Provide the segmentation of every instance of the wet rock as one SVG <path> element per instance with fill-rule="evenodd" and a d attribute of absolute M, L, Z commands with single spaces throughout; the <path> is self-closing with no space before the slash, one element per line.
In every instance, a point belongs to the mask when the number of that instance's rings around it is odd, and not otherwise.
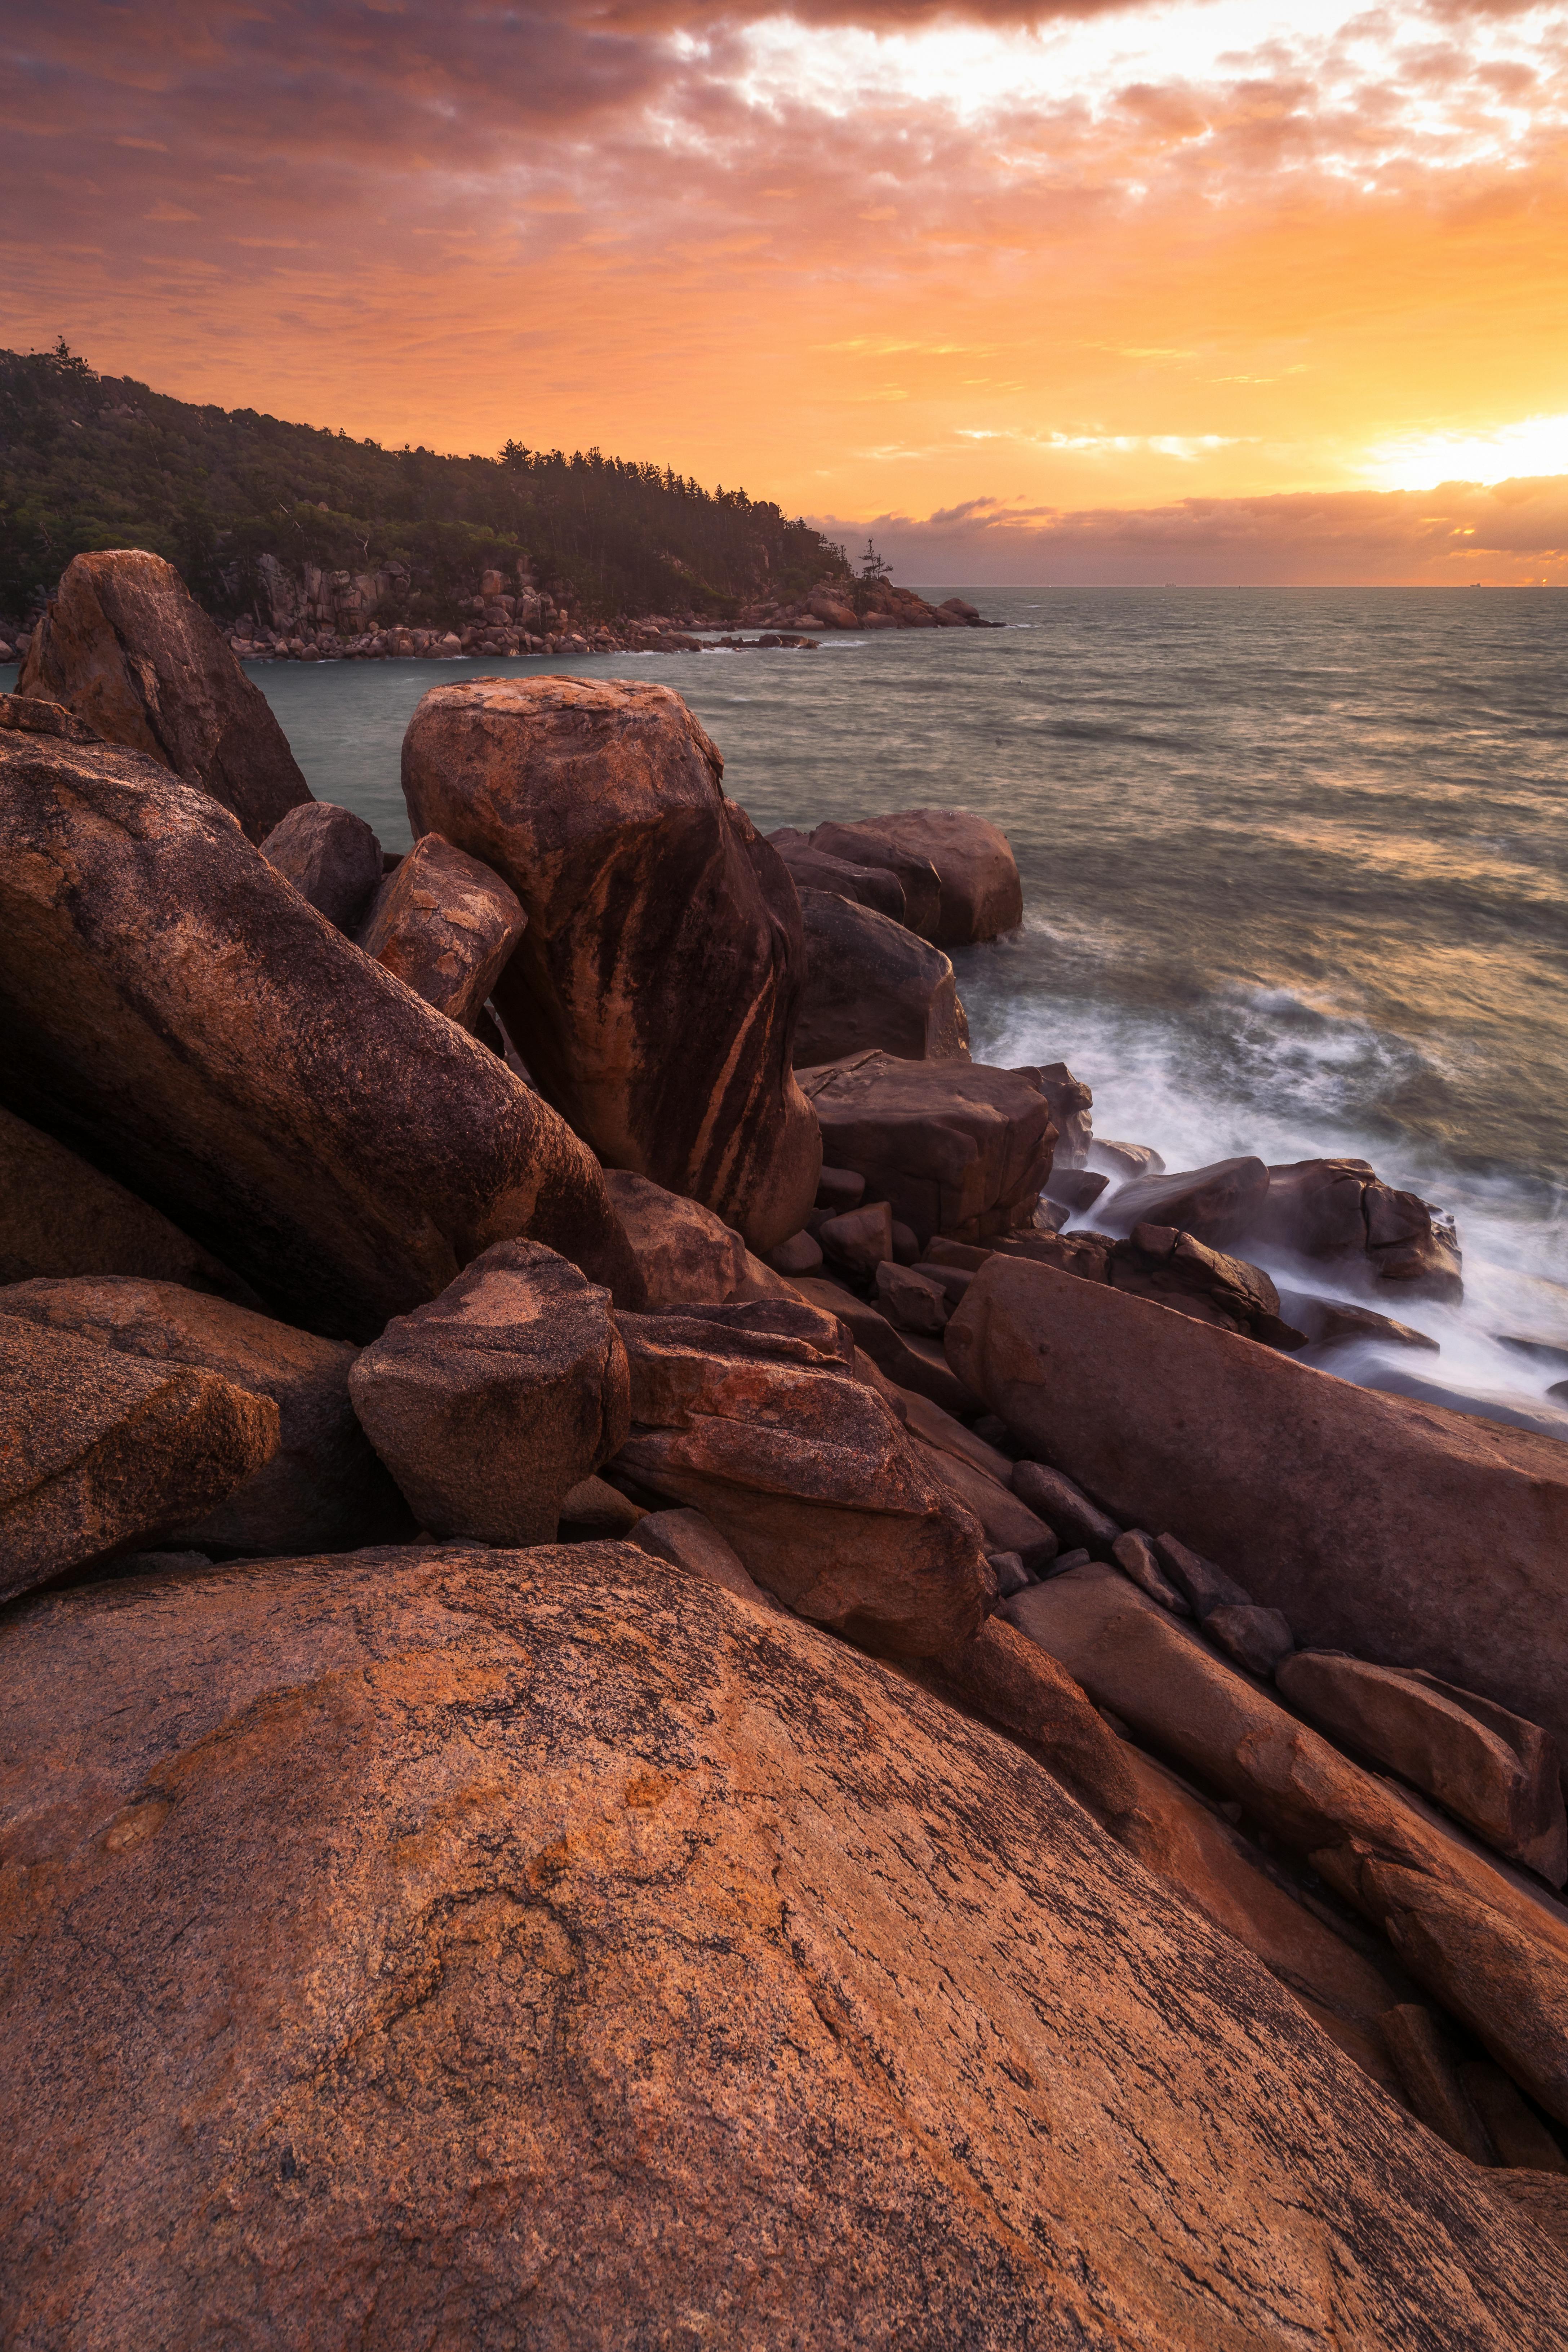
<path fill-rule="evenodd" d="M 1321 1351 L 1347 1345 L 1369 1342 L 1439 1352 L 1439 1343 L 1414 1328 L 1354 1303 L 1289 1289 L 1279 1291 L 1279 1311 L 1285 1321 L 1301 1332 L 1309 1345 Z"/>
<path fill-rule="evenodd" d="M 1055 1162 L 1047 1184 L 1047 1197 L 1073 1213 L 1078 1213 L 1089 1208 L 1105 1190 L 1110 1181 L 1104 1174 L 1081 1168 L 1058 1166 Z"/>
<path fill-rule="evenodd" d="M 174 1282 L 244 1302 L 256 1303 L 249 1286 L 154 1209 L 50 1137 L 0 1108 L 0 1284 L 83 1275 L 125 1275 Z"/>
<path fill-rule="evenodd" d="M 262 855 L 304 899 L 347 936 L 353 936 L 383 879 L 383 852 L 372 827 L 347 808 L 313 801 L 291 810 L 262 842 Z"/>
<path fill-rule="evenodd" d="M 81 1339 L 150 1365 L 182 1366 L 216 1374 L 239 1391 L 276 1405 L 279 1429 L 278 1449 L 211 1509 L 167 1530 L 171 1539 L 208 1552 L 265 1557 L 407 1539 L 416 1530 L 404 1502 L 365 1438 L 349 1401 L 348 1381 L 355 1349 L 297 1330 L 232 1303 L 162 1281 L 92 1276 L 28 1282 L 0 1292 L 0 1314 Z"/>
<path fill-rule="evenodd" d="M 1473 1694 L 1454 1688 L 1419 1672 L 1403 1672 L 1340 1654 L 1309 1650 L 1287 1660 L 1278 1670 L 1278 1684 L 1291 1705 L 1342 1745 L 1346 1743 L 1414 1782 L 1497 1850 L 1560 1886 L 1568 1879 L 1568 1829 L 1561 1784 L 1561 1758 L 1554 1743 L 1540 1727 Z"/>
<path fill-rule="evenodd" d="M 275 1454 L 279 1440 L 278 1407 L 206 1371 L 139 1362 L 79 1337 L 0 1312 L 0 1601 L 112 1559 L 117 1552 L 150 1549 L 218 1505 Z"/>
<path fill-rule="evenodd" d="M 629 1427 L 626 1356 L 610 1313 L 608 1295 L 553 1252 L 526 1241 L 508 1241 L 485 1252 L 437 1299 L 394 1322 L 356 1360 L 348 1381 L 354 1412 L 421 1526 L 437 1536 L 465 1536 L 495 1545 L 552 1539 L 567 1493 L 615 1454 Z"/>
<path fill-rule="evenodd" d="M 1269 1188 L 1269 1171 L 1260 1160 L 1243 1157 L 1221 1161 L 1197 1170 L 1134 1178 L 1116 1188 L 1101 1211 L 1107 1224 L 1126 1234 L 1138 1225 L 1177 1228 L 1214 1249 L 1226 1252 L 1250 1234 Z"/>
<path fill-rule="evenodd" d="M 636 1271 L 592 1154 L 500 1061 L 413 996 L 310 910 L 212 801 L 133 752 L 0 735 L 0 1091 L 16 1113 L 108 1169 L 246 1279 L 286 1320 L 332 1337 L 362 1339 L 439 1289 L 489 1243 L 525 1230 L 611 1283 L 636 1286 Z"/>
<path fill-rule="evenodd" d="M 433 833 L 418 842 L 379 886 L 359 939 L 364 950 L 449 1019 L 472 1031 L 527 922 L 515 893 L 489 868 Z"/>
<path fill-rule="evenodd" d="M 703 1512 L 689 1508 L 644 1514 L 631 1540 L 651 1556 L 762 1607 L 773 1606 L 771 1598 L 752 1578 L 739 1556 Z"/>
<path fill-rule="evenodd" d="M 404 743 L 404 786 L 416 835 L 437 831 L 496 870 L 521 900 L 529 925 L 494 991 L 499 1011 L 542 1091 L 606 1163 L 630 1169 L 713 1210 L 761 1253 L 801 1229 L 815 1196 L 821 1155 L 816 1125 L 791 1073 L 793 1034 L 805 969 L 795 889 L 779 858 L 721 789 L 721 757 L 678 696 L 663 686 L 557 677 L 472 681 L 432 689 L 416 709 Z"/>
<path fill-rule="evenodd" d="M 1061 1473 L 1035 1461 L 1021 1461 L 1013 1465 L 1012 1490 L 1054 1530 L 1063 1546 L 1083 1545 L 1093 1556 L 1110 1558 L 1122 1531 L 1118 1523 L 1100 1509 Z"/>
<path fill-rule="evenodd" d="M 975 1063 L 909 1063 L 879 1051 L 796 1073 L 820 1123 L 825 1154 L 835 1166 L 852 1166 L 924 1246 L 939 1232 L 964 1240 L 980 1240 L 1026 1223 L 1049 1171 L 1054 1134 L 1047 1104 L 1036 1089 L 1009 1072 Z"/>
<path fill-rule="evenodd" d="M 875 1271 L 877 1304 L 898 1328 L 935 1338 L 943 1331 L 951 1311 L 946 1294 L 938 1284 L 912 1268 L 905 1268 L 889 1260 L 879 1263 Z"/>
<path fill-rule="evenodd" d="M 948 957 L 883 914 L 809 887 L 800 892 L 807 972 L 793 1047 L 797 1066 L 837 1061 L 860 1051 L 880 1049 L 903 1059 L 941 1061 L 969 1058 L 968 1025 Z"/>
<path fill-rule="evenodd" d="M 674 1316 L 618 1318 L 630 1364 L 633 1433 L 614 1461 L 616 1475 L 652 1493 L 704 1511 L 741 1557 L 751 1575 L 795 1612 L 880 1652 L 921 1656 L 973 1634 L 995 1597 L 978 1522 L 952 1497 L 885 1404 L 852 1375 L 849 1343 L 833 1318 L 808 1307 L 766 1302 Z"/>
<path fill-rule="evenodd" d="M 1092 1092 L 1089 1087 L 1076 1077 L 1065 1062 L 1021 1069 L 1017 1074 L 1032 1080 L 1048 1101 L 1053 1123 L 1058 1131 L 1052 1172 L 1085 1169 L 1092 1139 Z"/>
<path fill-rule="evenodd" d="M 857 1275 L 869 1277 L 892 1254 L 892 1216 L 888 1203 L 884 1201 L 827 1219 L 818 1228 L 816 1236 L 825 1253 Z"/>
<path fill-rule="evenodd" d="M 1119 1534 L 1110 1547 L 1111 1559 L 1130 1580 L 1160 1606 L 1181 1617 L 1190 1614 L 1187 1601 L 1164 1574 L 1151 1539 L 1143 1531 L 1134 1529 Z"/>
<path fill-rule="evenodd" d="M 1205 1633 L 1235 1664 L 1265 1681 L 1275 1675 L 1296 1644 L 1290 1626 L 1283 1613 L 1276 1609 L 1222 1603 L 1209 1611 L 1202 1622 Z"/>
<path fill-rule="evenodd" d="M 1458 1388 L 1421 1377 L 1401 1365 L 1370 1360 L 1357 1365 L 1359 1387 L 1517 1430 L 1533 1432 L 1559 1444 L 1568 1441 L 1568 1418 L 1551 1402 L 1524 1390 L 1497 1391 Z"/>
<path fill-rule="evenodd" d="M 865 864 L 889 866 L 904 885 L 909 926 L 942 948 L 990 940 L 1020 925 L 1023 915 L 1022 888 L 1016 860 L 1005 835 L 994 824 L 968 812 L 925 807 L 847 824 L 819 825 L 812 835 L 813 843 L 840 856 L 859 856 Z M 912 897 L 904 868 L 931 866 L 938 877 L 937 904 L 930 912 L 923 893 Z"/>
<path fill-rule="evenodd" d="M 1255 1242 L 1311 1261 L 1364 1260 L 1376 1278 L 1417 1283 L 1427 1295 L 1455 1298 L 1463 1295 L 1460 1259 L 1450 1224 L 1416 1195 L 1383 1184 L 1369 1162 L 1349 1159 L 1311 1160 L 1270 1168 L 1268 1192 L 1255 1215 Z"/>
<path fill-rule="evenodd" d="M 996 1256 L 981 1268 L 943 1336 L 954 1371 L 1030 1450 L 1077 1480 L 1125 1523 L 1177 1530 L 1192 1549 L 1222 1561 L 1261 1605 L 1284 1609 L 1303 1647 L 1349 1650 L 1375 1663 L 1423 1669 L 1542 1726 L 1563 1748 L 1568 1727 L 1568 1451 L 1552 1440 L 1360 1389 L 1241 1339 L 1098 1285 Z"/>
<path fill-rule="evenodd" d="M 1488 2050 L 1555 2116 L 1568 2116 L 1568 1925 L 1398 1799 L 1388 1784 L 1363 1771 L 1284 1711 L 1267 1693 L 1215 1659 L 1203 1643 L 1110 1568 L 1093 1563 L 1032 1587 L 1004 1605 L 1007 1619 L 1049 1651 L 1095 1701 L 1129 1724 L 1137 1737 L 1239 1803 L 1386 1936 L 1405 1969 L 1477 2033 Z"/>
<path fill-rule="evenodd" d="M 1090 1163 L 1103 1167 L 1117 1182 L 1164 1174 L 1165 1161 L 1152 1147 L 1094 1136 L 1089 1145 Z"/>
<path fill-rule="evenodd" d="M 1237 1257 L 1213 1249 L 1188 1234 L 1171 1227 L 1140 1223 L 1128 1239 L 1117 1243 L 1108 1255 L 1107 1271 L 1113 1286 L 1238 1331 L 1269 1345 L 1291 1349 L 1301 1346 L 1305 1335 L 1281 1316 L 1278 1290 L 1265 1271 Z"/>
<path fill-rule="evenodd" d="M 0 2223 L 11 2332 L 43 2342 L 66 2311 L 84 2341 L 212 2344 L 256 2311 L 281 2343 L 414 2341 L 624 2343 L 704 2312 L 716 2340 L 775 2352 L 795 2344 L 1236 2343 L 1464 2343 L 1477 2352 L 1541 2352 L 1568 2331 L 1568 2286 L 1548 2244 L 1474 2169 L 1410 2130 L 1258 1965 L 1129 1860 L 1031 1754 L 825 1637 L 620 1546 L 497 1556 L 452 1549 L 241 1571 L 32 1601 L 0 1632 L 15 1766 L 2 1821 L 8 1850 L 31 1852 L 47 1807 L 48 1866 L 23 1869 L 1 1927 L 11 2054 L 0 2088 L 12 2188 Z"/>
<path fill-rule="evenodd" d="M 803 897 L 807 890 L 831 893 L 841 898 L 870 908 L 902 925 L 905 921 L 905 897 L 899 877 L 887 868 L 857 864 L 815 847 L 807 835 L 787 826 L 764 836 L 776 850 Z"/>
<path fill-rule="evenodd" d="M 310 793 L 266 698 L 246 676 L 215 625 L 189 595 L 176 571 L 163 559 L 139 550 L 79 554 L 68 565 L 32 638 L 18 683 L 20 695 L 62 704 L 109 742 L 143 753 L 232 811 L 252 842 L 263 841 L 289 809 L 310 801 Z"/>

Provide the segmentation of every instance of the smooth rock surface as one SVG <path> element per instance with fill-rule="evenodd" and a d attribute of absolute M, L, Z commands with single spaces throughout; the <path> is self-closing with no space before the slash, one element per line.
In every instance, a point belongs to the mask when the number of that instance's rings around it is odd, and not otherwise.
<path fill-rule="evenodd" d="M 494 1241 L 528 1232 L 634 1298 L 637 1274 L 591 1152 L 497 1057 L 413 996 L 301 901 L 213 801 L 134 752 L 0 734 L 0 1092 L 16 1113 L 113 1171 L 242 1276 L 287 1320 L 332 1337 L 362 1339 L 447 1286 L 462 1265 Z"/>
<path fill-rule="evenodd" d="M 290 808 L 311 801 L 310 790 L 267 699 L 244 672 L 216 625 L 192 599 L 173 565 L 142 550 L 79 553 L 67 567 L 30 643 L 18 682 L 20 695 L 62 704 L 108 741 L 146 754 L 233 812 L 252 842 L 261 842 Z"/>
<path fill-rule="evenodd" d="M 312 906 L 340 930 L 352 938 L 382 883 L 384 866 L 382 847 L 370 825 L 348 808 L 313 801 L 291 810 L 261 843 L 262 853 L 269 864 Z"/>
<path fill-rule="evenodd" d="M 1283 1610 L 1302 1646 L 1347 1650 L 1383 1664 L 1420 1667 L 1542 1726 L 1563 1749 L 1568 1735 L 1568 1448 L 1549 1438 L 1356 1388 L 1275 1351 L 1103 1286 L 1018 1261 L 993 1258 L 976 1275 L 943 1338 L 953 1370 L 1031 1452 L 1061 1468 L 1126 1522 L 1168 1531 L 1236 1577 L 1259 1604 Z"/>
<path fill-rule="evenodd" d="M 279 1413 L 279 1449 L 214 1508 L 167 1532 L 173 1540 L 208 1552 L 263 1556 L 362 1547 L 368 1541 L 401 1541 L 416 1532 L 405 1505 L 367 1442 L 349 1402 L 348 1378 L 357 1352 L 349 1345 L 317 1338 L 233 1304 L 168 1283 L 110 1276 L 33 1281 L 0 1291 L 0 1314 L 76 1336 L 148 1364 L 180 1365 L 214 1373 L 252 1397 L 272 1400 Z"/>
<path fill-rule="evenodd" d="M 847 824 L 830 821 L 818 824 L 808 836 L 813 848 L 850 865 L 881 868 L 894 879 L 902 894 L 905 910 L 899 919 L 915 934 L 933 942 L 940 924 L 942 893 L 940 877 L 926 854 L 900 849 L 874 822 Z"/>
<path fill-rule="evenodd" d="M 705 1514 L 692 1507 L 643 1514 L 630 1540 L 647 1554 L 761 1607 L 773 1606 L 770 1596 L 753 1580 L 738 1554 Z"/>
<path fill-rule="evenodd" d="M 1215 1250 L 1226 1253 L 1250 1234 L 1269 1189 L 1269 1170 L 1257 1158 L 1238 1157 L 1191 1171 L 1133 1177 L 1107 1195 L 1100 1213 L 1107 1226 L 1125 1234 L 1140 1224 L 1179 1229 Z"/>
<path fill-rule="evenodd" d="M 812 841 L 840 856 L 855 854 L 853 844 L 862 844 L 866 864 L 889 863 L 894 858 L 930 865 L 938 875 L 939 891 L 934 917 L 908 912 L 906 921 L 938 946 L 946 948 L 992 940 L 1017 927 L 1023 917 L 1022 887 L 1016 861 L 1004 834 L 987 821 L 963 810 L 922 808 L 849 824 L 817 826 Z"/>
<path fill-rule="evenodd" d="M 900 1388 L 922 1394 L 952 1414 L 978 1410 L 978 1402 L 949 1368 L 941 1343 L 896 1326 L 881 1310 L 828 1278 L 805 1276 L 793 1279 L 791 1288 L 809 1304 L 837 1318 L 857 1346 Z"/>
<path fill-rule="evenodd" d="M 749 1252 L 742 1236 L 700 1203 L 625 1170 L 605 1171 L 605 1189 L 623 1226 L 645 1287 L 644 1304 L 649 1311 L 662 1311 L 684 1303 L 721 1304 L 763 1297 L 794 1296 L 790 1284 Z"/>
<path fill-rule="evenodd" d="M 1254 1209 L 1248 1241 L 1308 1262 L 1363 1262 L 1376 1279 L 1415 1283 L 1427 1295 L 1458 1299 L 1463 1289 L 1458 1250 L 1429 1205 L 1411 1192 L 1395 1190 L 1380 1181 L 1370 1162 L 1352 1159 L 1322 1159 L 1270 1167 L 1268 1192 Z"/>
<path fill-rule="evenodd" d="M 773 2352 L 809 2346 L 1170 2347 L 1175 2352 L 1464 2344 L 1468 2352 L 1545 2352 L 1568 2331 L 1568 2264 L 1466 2164 L 1412 2129 L 1252 1959 L 1128 1858 L 1029 1754 L 821 1635 L 619 1546 L 503 1555 L 436 1549 L 161 1581 L 35 1600 L 0 1628 L 9 1715 L 2 1833 L 16 1875 L 0 1927 L 12 2059 L 0 2078 L 8 2192 L 0 2212 L 0 2328 L 17 2346 L 282 2344 L 331 2352 L 696 2341 Z"/>
<path fill-rule="evenodd" d="M 222 1502 L 277 1452 L 279 1408 L 206 1371 L 138 1362 L 88 1340 L 0 1312 L 0 1601 L 127 1550 L 150 1549 Z"/>
<path fill-rule="evenodd" d="M 816 889 L 800 890 L 806 971 L 793 1048 L 796 1066 L 834 1062 L 862 1051 L 879 1049 L 902 1059 L 943 1061 L 969 1059 L 968 1025 L 949 957 L 882 913 Z"/>
<path fill-rule="evenodd" d="M 435 833 L 419 840 L 379 887 L 360 934 L 360 946 L 405 984 L 461 1026 L 471 1030 L 525 927 L 527 917 L 514 893 L 500 877 Z"/>
<path fill-rule="evenodd" d="M 881 1399 L 854 1375 L 851 1341 L 833 1318 L 805 1305 L 768 1301 L 664 1316 L 618 1316 L 629 1362 L 632 1434 L 611 1465 L 619 1479 L 707 1514 L 757 1581 L 796 1612 L 886 1654 L 929 1656 L 973 1633 L 995 1598 L 981 1527 Z"/>
<path fill-rule="evenodd" d="M 786 826 L 768 834 L 764 838 L 776 849 L 803 898 L 808 890 L 824 891 L 873 909 L 903 925 L 906 912 L 904 891 L 896 875 L 888 868 L 864 866 L 837 857 L 814 846 L 808 835 Z"/>
<path fill-rule="evenodd" d="M 1568 1828 L 1561 1783 L 1562 1761 L 1555 1744 L 1535 1725 L 1426 1675 L 1394 1670 L 1346 1656 L 1310 1650 L 1286 1660 L 1277 1672 L 1278 1685 L 1291 1705 L 1341 1744 L 1348 1743 L 1424 1790 L 1489 1844 L 1560 1887 L 1568 1877 Z"/>
<path fill-rule="evenodd" d="M 527 1241 L 498 1243 L 469 1265 L 438 1298 L 396 1320 L 355 1360 L 348 1381 L 358 1420 L 422 1526 L 437 1536 L 462 1536 L 501 1546 L 552 1540 L 566 1495 L 616 1452 L 629 1426 L 626 1357 L 605 1292 L 558 1255 Z"/>
<path fill-rule="evenodd" d="M 1123 1531 L 1117 1521 L 1102 1510 L 1069 1479 L 1047 1465 L 1026 1460 L 1015 1464 L 1011 1481 L 1014 1492 L 1052 1528 L 1064 1546 L 1082 1546 L 1097 1557 L 1110 1559 Z"/>
<path fill-rule="evenodd" d="M 631 1169 L 714 1210 L 760 1254 L 801 1228 L 814 1199 L 822 1153 L 815 1123 L 792 1074 L 794 1028 L 805 970 L 797 897 L 782 861 L 721 788 L 722 758 L 676 693 L 662 686 L 569 677 L 474 680 L 431 689 L 417 708 L 404 740 L 404 788 L 416 836 L 437 831 L 499 872 L 523 904 L 529 925 L 494 992 L 500 1013 L 542 1089 L 606 1164 Z"/>
<path fill-rule="evenodd" d="M 937 1233 L 975 1242 L 1027 1223 L 1050 1168 L 1054 1131 L 1047 1101 L 1032 1085 L 1011 1072 L 969 1062 L 918 1063 L 878 1052 L 797 1072 L 801 1085 L 820 1121 L 825 1159 L 864 1175 L 869 1191 L 889 1202 L 892 1216 L 910 1228 L 923 1249 Z"/>
<path fill-rule="evenodd" d="M 256 1296 L 247 1285 L 153 1207 L 51 1137 L 0 1107 L 0 1285 L 38 1278 L 115 1274 L 173 1282 L 248 1304 Z"/>

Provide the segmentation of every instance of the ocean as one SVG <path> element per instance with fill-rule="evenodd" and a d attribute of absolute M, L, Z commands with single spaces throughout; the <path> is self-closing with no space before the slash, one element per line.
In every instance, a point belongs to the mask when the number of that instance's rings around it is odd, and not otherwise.
<path fill-rule="evenodd" d="M 658 677 L 683 694 L 726 757 L 725 786 L 763 829 L 925 804 L 968 806 L 1006 831 L 1025 878 L 1026 924 L 1014 937 L 954 957 L 977 1058 L 1006 1063 L 1065 1060 L 1093 1088 L 1097 1132 L 1156 1147 L 1173 1171 L 1248 1151 L 1272 1161 L 1353 1153 L 1455 1214 L 1465 1255 L 1466 1300 L 1450 1309 L 1380 1285 L 1377 1304 L 1440 1340 L 1423 1370 L 1456 1390 L 1552 1413 L 1544 1392 L 1568 1368 L 1498 1347 L 1499 1333 L 1568 1342 L 1568 599 L 1551 590 L 1079 588 L 963 589 L 1001 630 L 828 636 L 815 654 L 782 650 L 525 662 L 256 667 L 316 794 L 353 806 L 393 848 L 407 845 L 398 751 L 407 716 L 430 684 L 467 675 L 567 670 Z"/>

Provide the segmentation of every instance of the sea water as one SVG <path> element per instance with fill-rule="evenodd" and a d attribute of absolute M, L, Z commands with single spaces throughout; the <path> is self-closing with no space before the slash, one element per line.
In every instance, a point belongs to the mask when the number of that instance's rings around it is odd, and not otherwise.
<path fill-rule="evenodd" d="M 927 804 L 973 808 L 1007 832 L 1025 879 L 1026 923 L 1014 937 L 954 957 L 977 1057 L 1008 1064 L 1064 1060 L 1094 1089 L 1097 1132 L 1156 1147 L 1173 1171 L 1246 1151 L 1273 1161 L 1351 1153 L 1456 1214 L 1465 1257 L 1466 1303 L 1456 1311 L 1380 1285 L 1377 1305 L 1441 1340 L 1443 1357 L 1403 1359 L 1454 1388 L 1536 1402 L 1568 1369 L 1499 1349 L 1498 1332 L 1568 1341 L 1568 598 L 1552 590 L 1073 588 L 964 591 L 1002 629 L 827 635 L 818 648 L 553 660 L 256 666 L 314 792 L 364 814 L 390 848 L 407 845 L 398 749 L 412 708 L 431 684 L 472 675 L 564 671 L 659 678 L 684 695 L 726 758 L 725 785 L 763 830 Z"/>

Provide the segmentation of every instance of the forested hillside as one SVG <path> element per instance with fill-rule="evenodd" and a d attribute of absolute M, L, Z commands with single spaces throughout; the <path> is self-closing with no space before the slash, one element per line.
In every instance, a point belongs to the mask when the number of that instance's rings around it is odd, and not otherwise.
<path fill-rule="evenodd" d="M 542 584 L 589 616 L 688 610 L 721 617 L 760 593 L 798 593 L 846 563 L 818 531 L 741 491 L 710 490 L 652 464 L 530 448 L 513 439 L 497 457 L 442 456 L 424 447 L 392 449 L 338 432 L 168 398 L 131 379 L 100 375 L 61 343 L 51 352 L 0 353 L 0 620 L 19 621 L 40 605 L 69 559 L 87 549 L 135 545 L 166 556 L 214 615 L 229 620 L 257 606 L 264 594 L 263 556 L 289 571 L 405 575 L 402 618 L 449 624 L 488 566 L 512 570 L 521 559 Z"/>

